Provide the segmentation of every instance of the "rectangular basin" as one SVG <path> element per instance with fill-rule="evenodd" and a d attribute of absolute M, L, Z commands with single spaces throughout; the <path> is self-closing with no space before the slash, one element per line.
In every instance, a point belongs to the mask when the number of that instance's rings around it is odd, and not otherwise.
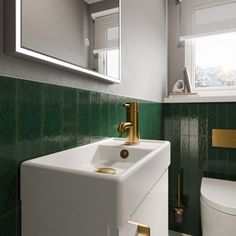
<path fill-rule="evenodd" d="M 34 204 L 38 206 L 74 214 L 82 218 L 87 219 L 114 227 L 118 227 L 127 222 L 132 214 L 162 175 L 167 170 L 170 163 L 170 143 L 166 141 L 161 141 L 141 140 L 140 144 L 132 146 L 124 145 L 124 139 L 115 139 L 111 138 L 87 145 L 45 156 L 24 162 L 21 166 L 21 198 L 22 204 Z M 101 167 L 115 168 L 116 174 L 107 174 L 96 172 Z M 119 153 L 123 150 L 127 150 L 129 154 L 127 159 L 122 159 Z"/>

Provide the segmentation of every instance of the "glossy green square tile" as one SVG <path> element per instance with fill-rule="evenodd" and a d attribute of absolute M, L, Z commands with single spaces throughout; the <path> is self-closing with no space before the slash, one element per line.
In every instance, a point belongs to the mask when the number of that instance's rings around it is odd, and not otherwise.
<path fill-rule="evenodd" d="M 201 170 L 195 170 L 187 169 L 187 168 L 183 170 L 183 181 L 184 195 L 185 195 L 190 199 L 195 198 L 199 198 L 200 196 L 200 190 L 201 182 L 203 175 L 203 171 Z"/>
<path fill-rule="evenodd" d="M 187 117 L 182 116 L 184 117 L 181 117 L 180 121 L 181 129 L 181 135 L 189 135 L 190 133 L 190 122 L 189 117 L 185 116 Z"/>
<path fill-rule="evenodd" d="M 217 113 L 218 115 L 217 110 L 217 104 L 215 103 L 209 103 L 208 106 L 208 133 L 209 136 L 212 136 L 212 129 L 218 128 L 217 127 L 217 118 L 218 120 Z"/>
<path fill-rule="evenodd" d="M 228 103 L 228 128 L 232 129 L 236 129 L 236 123 L 235 119 L 236 115 L 236 103 Z"/>
<path fill-rule="evenodd" d="M 199 116 L 199 107 L 198 103 L 191 103 L 193 104 L 189 104 L 189 115 L 191 119 L 198 118 Z"/>
<path fill-rule="evenodd" d="M 172 116 L 175 117 L 181 117 L 181 112 L 182 104 L 176 103 L 174 105 L 173 103 Z"/>
<path fill-rule="evenodd" d="M 201 103 L 203 104 L 199 104 L 199 117 L 198 119 L 199 123 L 199 135 L 202 136 L 208 136 L 208 107 L 206 103 Z"/>
<path fill-rule="evenodd" d="M 109 104 L 110 100 L 110 95 L 103 93 L 101 95 L 101 100 L 100 104 L 101 108 L 101 116 L 100 123 L 101 135 L 105 137 L 109 137 L 109 132 L 111 124 L 110 121 L 110 108 Z"/>
<path fill-rule="evenodd" d="M 135 100 L 126 99 L 125 97 L 117 96 L 115 97 L 117 105 L 116 106 L 116 115 L 117 113 L 116 121 L 114 125 L 114 130 L 115 134 L 113 135 L 116 137 L 125 137 L 126 134 L 124 133 L 122 134 L 118 132 L 118 126 L 121 122 L 125 122 L 126 121 L 126 117 L 127 111 L 125 107 L 124 106 L 125 103 L 130 102 L 135 102 Z"/>
<path fill-rule="evenodd" d="M 229 177 L 228 179 L 229 174 L 216 172 L 214 171 L 204 171 L 204 176 L 209 178 L 213 178 L 226 180 L 229 179 Z"/>
<path fill-rule="evenodd" d="M 151 139 L 154 140 L 160 139 L 161 133 L 164 131 L 160 130 L 163 128 L 163 119 L 161 118 L 162 112 L 162 111 L 161 107 L 157 106 L 159 105 L 155 103 L 151 103 L 150 105 L 151 111 L 150 118 L 150 127 Z"/>
<path fill-rule="evenodd" d="M 176 137 L 180 137 L 181 133 L 181 104 L 173 104 L 172 119 L 172 135 Z"/>
<path fill-rule="evenodd" d="M 228 155 L 228 151 L 227 149 L 219 148 L 215 148 L 217 149 L 216 152 L 216 159 L 215 157 L 216 165 L 216 172 L 221 173 L 227 173 L 227 167 Z"/>
<path fill-rule="evenodd" d="M 101 97 L 100 93 L 96 92 L 91 92 L 90 99 L 90 107 L 91 111 L 90 124 L 90 139 L 95 141 L 100 139 L 101 137 L 101 126 L 100 128 L 101 122 Z"/>
<path fill-rule="evenodd" d="M 196 103 L 191 103 L 193 104 L 188 104 L 189 106 L 189 134 L 192 135 L 198 135 L 198 130 L 199 126 L 198 119 L 199 115 L 198 110 L 198 104 Z"/>
<path fill-rule="evenodd" d="M 202 164 L 199 158 L 199 149 L 198 136 L 190 136 L 189 139 L 189 164 L 188 168 L 198 170 L 198 169 L 202 169 Z"/>
<path fill-rule="evenodd" d="M 172 119 L 168 117 L 164 117 L 164 136 L 169 135 L 171 135 L 172 131 Z"/>
<path fill-rule="evenodd" d="M 207 170 L 211 172 L 216 172 L 217 167 L 217 163 L 218 163 L 216 159 L 217 151 L 218 150 L 214 147 L 212 147 L 212 138 L 210 137 L 208 137 L 208 153 L 207 166 Z"/>
<path fill-rule="evenodd" d="M 187 103 L 183 103 L 182 105 L 181 103 L 180 109 L 180 113 L 181 117 L 187 119 L 185 118 L 189 118 L 189 114 L 190 106 L 192 106 Z"/>
<path fill-rule="evenodd" d="M 118 114 L 117 109 L 118 104 L 117 101 L 117 97 L 113 95 L 110 95 L 110 102 L 109 106 L 110 114 L 110 120 L 109 122 L 111 125 L 109 132 L 109 136 L 112 137 L 116 137 L 120 136 L 120 135 L 117 130 L 119 122 L 117 118 Z M 126 116 L 123 118 L 126 119 Z"/>
<path fill-rule="evenodd" d="M 143 132 L 144 137 L 146 138 L 144 139 L 153 139 L 151 138 L 152 134 L 153 130 L 152 131 L 152 126 L 151 122 L 152 118 L 152 108 L 150 103 L 144 103 L 143 105 L 145 106 L 144 113 L 145 111 L 143 120 L 144 122 L 142 128 L 143 126 L 143 131 L 142 130 L 139 132 Z"/>
<path fill-rule="evenodd" d="M 18 80 L 17 83 L 17 107 L 18 112 L 17 116 L 18 116 L 17 120 L 18 134 L 17 140 L 18 148 L 18 158 L 19 162 L 21 162 L 41 155 L 41 126 L 42 122 L 41 115 L 41 85 L 42 84 L 28 81 Z"/>
<path fill-rule="evenodd" d="M 140 125 L 141 125 L 140 130 L 141 138 L 155 140 L 155 139 L 159 139 L 161 137 L 158 137 L 158 133 L 160 133 L 160 130 L 158 130 L 160 124 L 158 124 L 158 117 L 156 117 L 156 112 L 157 112 L 156 108 L 157 104 L 152 103 L 148 102 L 143 102 L 141 108 L 143 110 L 139 111 L 143 114 L 141 114 Z"/>
<path fill-rule="evenodd" d="M 227 165 L 227 173 L 229 173 L 236 174 L 236 149 L 230 149 L 226 152 L 228 152 Z"/>
<path fill-rule="evenodd" d="M 83 90 L 79 90 L 78 110 L 79 115 L 78 116 L 79 141 L 79 143 L 80 145 L 89 143 L 90 141 L 90 127 L 91 123 L 90 123 L 92 118 L 91 115 L 91 109 L 90 104 L 91 106 L 90 99 L 90 94 L 92 94 L 88 91 Z"/>
<path fill-rule="evenodd" d="M 163 114 L 165 118 L 171 118 L 172 116 L 172 109 L 173 105 L 171 104 L 164 104 L 163 109 Z"/>
<path fill-rule="evenodd" d="M 147 139 L 148 137 L 148 115 L 146 114 L 150 114 L 148 112 L 148 107 L 147 103 L 141 102 L 139 104 L 139 123 L 140 137 L 143 139 Z"/>
<path fill-rule="evenodd" d="M 163 117 L 164 112 L 163 108 L 164 108 L 163 104 L 159 103 L 155 103 L 155 105 L 154 105 L 156 109 L 155 117 L 157 120 L 157 135 L 156 139 L 164 139 L 164 115 Z"/>
<path fill-rule="evenodd" d="M 66 149 L 74 147 L 77 145 L 77 107 L 77 103 L 78 97 L 77 99 L 78 94 L 76 89 L 70 88 L 63 88 L 63 148 Z"/>
<path fill-rule="evenodd" d="M 228 107 L 226 103 L 219 103 L 217 107 L 217 128 L 228 128 Z"/>
<path fill-rule="evenodd" d="M 17 231 L 16 226 L 16 221 L 17 213 L 16 211 L 12 211 L 2 216 L 0 216 L 0 236 L 16 236 Z"/>
<path fill-rule="evenodd" d="M 186 168 L 188 168 L 190 163 L 190 140 L 189 136 L 181 136 L 181 156 L 180 154 L 181 160 L 181 167 Z"/>
<path fill-rule="evenodd" d="M 217 148 L 213 147 L 211 147 L 211 138 L 208 145 L 208 171 L 218 173 L 227 173 L 227 157 L 228 155 L 226 149 Z"/>
<path fill-rule="evenodd" d="M 59 86 L 49 85 L 43 84 L 42 87 L 42 152 L 43 154 L 47 154 L 57 152 L 62 150 L 63 148 L 63 144 L 62 140 L 63 134 L 63 88 Z"/>
<path fill-rule="evenodd" d="M 199 169 L 207 170 L 208 166 L 207 168 L 208 156 L 208 137 L 203 136 L 199 136 L 198 139 L 198 147 L 199 163 Z"/>
<path fill-rule="evenodd" d="M 16 160 L 12 159 L 10 158 L 12 157 L 4 158 L 0 157 L 0 194 L 1 192 L 0 199 L 0 215 L 6 214 L 8 212 L 14 210 L 17 206 L 18 202 L 17 201 L 18 194 L 17 193 L 17 182 L 19 178 L 19 176 L 17 176 L 17 169 Z"/>
<path fill-rule="evenodd" d="M 117 122 L 119 123 L 125 121 L 126 117 L 126 107 L 125 109 L 124 105 L 127 101 L 125 97 L 117 96 L 116 95 L 117 107 Z"/>
<path fill-rule="evenodd" d="M 16 208 L 17 200 L 16 188 L 17 182 L 17 157 L 16 152 L 17 148 L 16 143 L 16 80 L 4 77 L 0 77 L 0 131 L 1 129 L 0 136 L 0 194 L 0 216 Z"/>
<path fill-rule="evenodd" d="M 13 159 L 16 157 L 16 102 L 16 80 L 15 80 L 8 78 L 3 77 L 5 78 L 0 77 L 0 131 L 1 129 L 0 136 L 0 156 L 3 157 L 9 157 Z"/>
<path fill-rule="evenodd" d="M 189 134 L 192 135 L 198 136 L 199 132 L 199 119 L 197 118 L 191 118 L 189 122 Z"/>

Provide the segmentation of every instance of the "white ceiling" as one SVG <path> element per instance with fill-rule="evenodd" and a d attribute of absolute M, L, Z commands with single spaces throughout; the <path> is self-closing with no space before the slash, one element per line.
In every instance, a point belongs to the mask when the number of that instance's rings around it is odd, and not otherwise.
<path fill-rule="evenodd" d="M 89 4 L 93 4 L 94 3 L 104 1 L 102 0 L 83 0 Z"/>

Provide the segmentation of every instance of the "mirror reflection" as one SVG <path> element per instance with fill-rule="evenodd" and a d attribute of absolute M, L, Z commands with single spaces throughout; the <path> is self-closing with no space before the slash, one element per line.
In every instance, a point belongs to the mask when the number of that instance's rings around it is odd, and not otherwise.
<path fill-rule="evenodd" d="M 120 43 L 119 35 L 120 31 L 119 20 L 119 0 L 42 0 L 38 1 L 26 0 L 22 0 L 22 5 L 21 46 L 26 49 L 75 65 L 106 75 L 113 78 L 119 79 Z"/>

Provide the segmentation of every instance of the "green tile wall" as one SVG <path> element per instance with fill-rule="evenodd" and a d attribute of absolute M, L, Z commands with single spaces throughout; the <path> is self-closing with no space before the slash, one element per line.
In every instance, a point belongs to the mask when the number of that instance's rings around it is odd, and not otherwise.
<path fill-rule="evenodd" d="M 211 145 L 212 128 L 223 128 L 236 129 L 236 103 L 196 103 L 192 104 L 164 104 L 164 135 L 165 139 L 170 141 L 172 146 L 171 151 L 171 165 L 169 173 L 169 215 L 170 229 L 196 236 L 201 236 L 200 217 L 200 183 L 203 176 L 214 178 L 227 179 L 236 181 L 236 149 L 218 148 L 213 148 Z M 184 223 L 180 224 L 176 224 L 173 219 L 173 213 L 172 208 L 176 205 L 177 191 L 177 173 L 182 173 L 182 187 L 183 201 L 186 207 L 186 211 Z"/>
<path fill-rule="evenodd" d="M 19 180 L 20 165 L 23 161 L 33 158 L 67 149 L 99 140 L 105 137 L 120 136 L 117 131 L 117 127 L 119 123 L 125 120 L 125 110 L 121 105 L 127 101 L 136 101 L 134 99 L 94 92 L 33 82 L 4 77 L 0 77 L 0 236 L 20 236 L 20 213 Z M 155 139 L 159 139 L 163 133 L 162 129 L 163 125 L 162 104 L 148 102 L 141 100 L 136 100 L 140 106 L 140 128 L 141 138 Z"/>

